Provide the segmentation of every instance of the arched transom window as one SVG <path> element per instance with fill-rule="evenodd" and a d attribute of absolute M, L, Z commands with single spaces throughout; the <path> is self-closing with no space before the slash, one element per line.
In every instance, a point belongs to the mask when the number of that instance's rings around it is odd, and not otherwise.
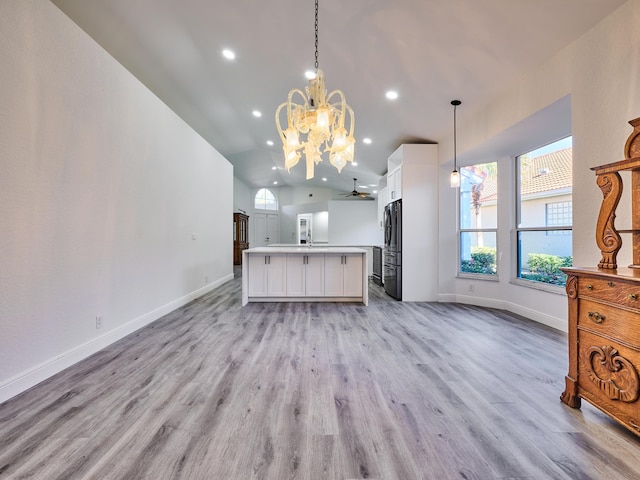
<path fill-rule="evenodd" d="M 278 203 L 276 198 L 272 191 L 266 188 L 261 188 L 257 193 L 254 200 L 254 208 L 257 210 L 278 210 Z"/>

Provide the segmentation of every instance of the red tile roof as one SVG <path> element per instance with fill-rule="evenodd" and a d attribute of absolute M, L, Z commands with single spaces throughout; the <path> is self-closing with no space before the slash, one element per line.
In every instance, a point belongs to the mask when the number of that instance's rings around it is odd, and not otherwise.
<path fill-rule="evenodd" d="M 522 159 L 521 176 L 521 194 L 525 196 L 572 187 L 572 147 L 536 157 L 528 160 Z M 493 176 L 488 176 L 484 181 L 480 202 L 483 203 L 496 200 L 497 196 L 497 177 Z"/>

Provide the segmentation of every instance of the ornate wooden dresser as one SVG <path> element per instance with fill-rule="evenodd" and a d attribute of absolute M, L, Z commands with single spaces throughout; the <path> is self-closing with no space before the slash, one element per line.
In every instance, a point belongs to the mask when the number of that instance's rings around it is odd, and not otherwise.
<path fill-rule="evenodd" d="M 640 436 L 640 383 L 638 371 L 640 367 L 640 118 L 629 122 L 635 128 L 625 145 L 625 160 L 593 168 L 596 174 L 596 181 L 604 196 L 596 227 L 596 241 L 602 253 L 602 258 L 597 268 L 581 268 L 575 267 L 562 269 L 568 275 L 566 287 L 568 297 L 569 345 L 569 372 L 565 378 L 566 388 L 560 399 L 572 408 L 579 408 L 583 398 Z M 631 171 L 632 230 L 616 230 L 614 223 L 616 209 L 621 197 L 623 183 L 619 171 Z M 632 236 L 633 264 L 624 268 L 617 268 L 617 255 L 622 245 L 621 234 L 628 233 Z"/>

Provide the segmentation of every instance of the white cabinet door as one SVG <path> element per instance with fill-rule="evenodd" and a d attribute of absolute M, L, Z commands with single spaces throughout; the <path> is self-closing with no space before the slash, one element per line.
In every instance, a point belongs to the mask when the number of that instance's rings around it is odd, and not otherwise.
<path fill-rule="evenodd" d="M 249 296 L 261 297 L 272 296 L 286 296 L 286 255 L 282 254 L 249 254 L 248 257 L 249 262 L 248 267 L 249 274 L 248 285 Z"/>
<path fill-rule="evenodd" d="M 248 295 L 251 296 L 263 297 L 268 296 L 268 274 L 267 255 L 257 254 L 248 254 Z"/>
<path fill-rule="evenodd" d="M 400 166 L 388 173 L 387 176 L 388 200 L 387 203 L 395 201 L 402 198 L 402 167 Z"/>
<path fill-rule="evenodd" d="M 344 270 L 344 266 L 343 262 L 344 256 L 343 254 L 325 254 L 324 259 L 324 296 L 336 297 L 343 295 Z"/>
<path fill-rule="evenodd" d="M 303 296 L 318 297 L 324 295 L 324 255 L 320 254 L 303 255 L 295 254 L 288 254 L 287 259 L 286 274 L 287 296 L 294 296 L 299 297 Z"/>
<path fill-rule="evenodd" d="M 295 254 L 287 254 L 286 278 L 287 286 L 287 296 L 305 296 L 305 273 L 306 269 L 305 260 L 306 256 Z"/>
<path fill-rule="evenodd" d="M 344 271 L 344 289 L 343 296 L 356 297 L 363 295 L 363 255 L 359 254 L 346 254 L 344 257 L 344 265 L 343 263 Z"/>
<path fill-rule="evenodd" d="M 286 254 L 268 254 L 268 296 L 286 296 Z"/>
<path fill-rule="evenodd" d="M 363 254 L 325 254 L 325 296 L 340 297 L 361 297 L 363 294 Z"/>
<path fill-rule="evenodd" d="M 324 278 L 324 255 L 320 254 L 314 254 L 312 255 L 306 255 L 305 276 L 305 292 L 306 296 L 313 296 L 315 297 L 324 296 L 324 289 L 325 285 Z"/>

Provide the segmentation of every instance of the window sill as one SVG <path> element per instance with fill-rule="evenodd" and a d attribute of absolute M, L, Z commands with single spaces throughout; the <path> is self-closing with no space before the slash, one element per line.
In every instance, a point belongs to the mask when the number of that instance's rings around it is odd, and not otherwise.
<path fill-rule="evenodd" d="M 511 285 L 512 284 L 524 287 L 543 291 L 559 295 L 566 296 L 566 291 L 564 286 L 560 286 L 525 280 L 518 278 L 514 278 L 510 280 Z"/>
<path fill-rule="evenodd" d="M 478 274 L 463 272 L 458 272 L 455 278 L 468 279 L 477 280 L 481 280 L 495 282 L 500 282 L 498 275 L 483 274 Z"/>

